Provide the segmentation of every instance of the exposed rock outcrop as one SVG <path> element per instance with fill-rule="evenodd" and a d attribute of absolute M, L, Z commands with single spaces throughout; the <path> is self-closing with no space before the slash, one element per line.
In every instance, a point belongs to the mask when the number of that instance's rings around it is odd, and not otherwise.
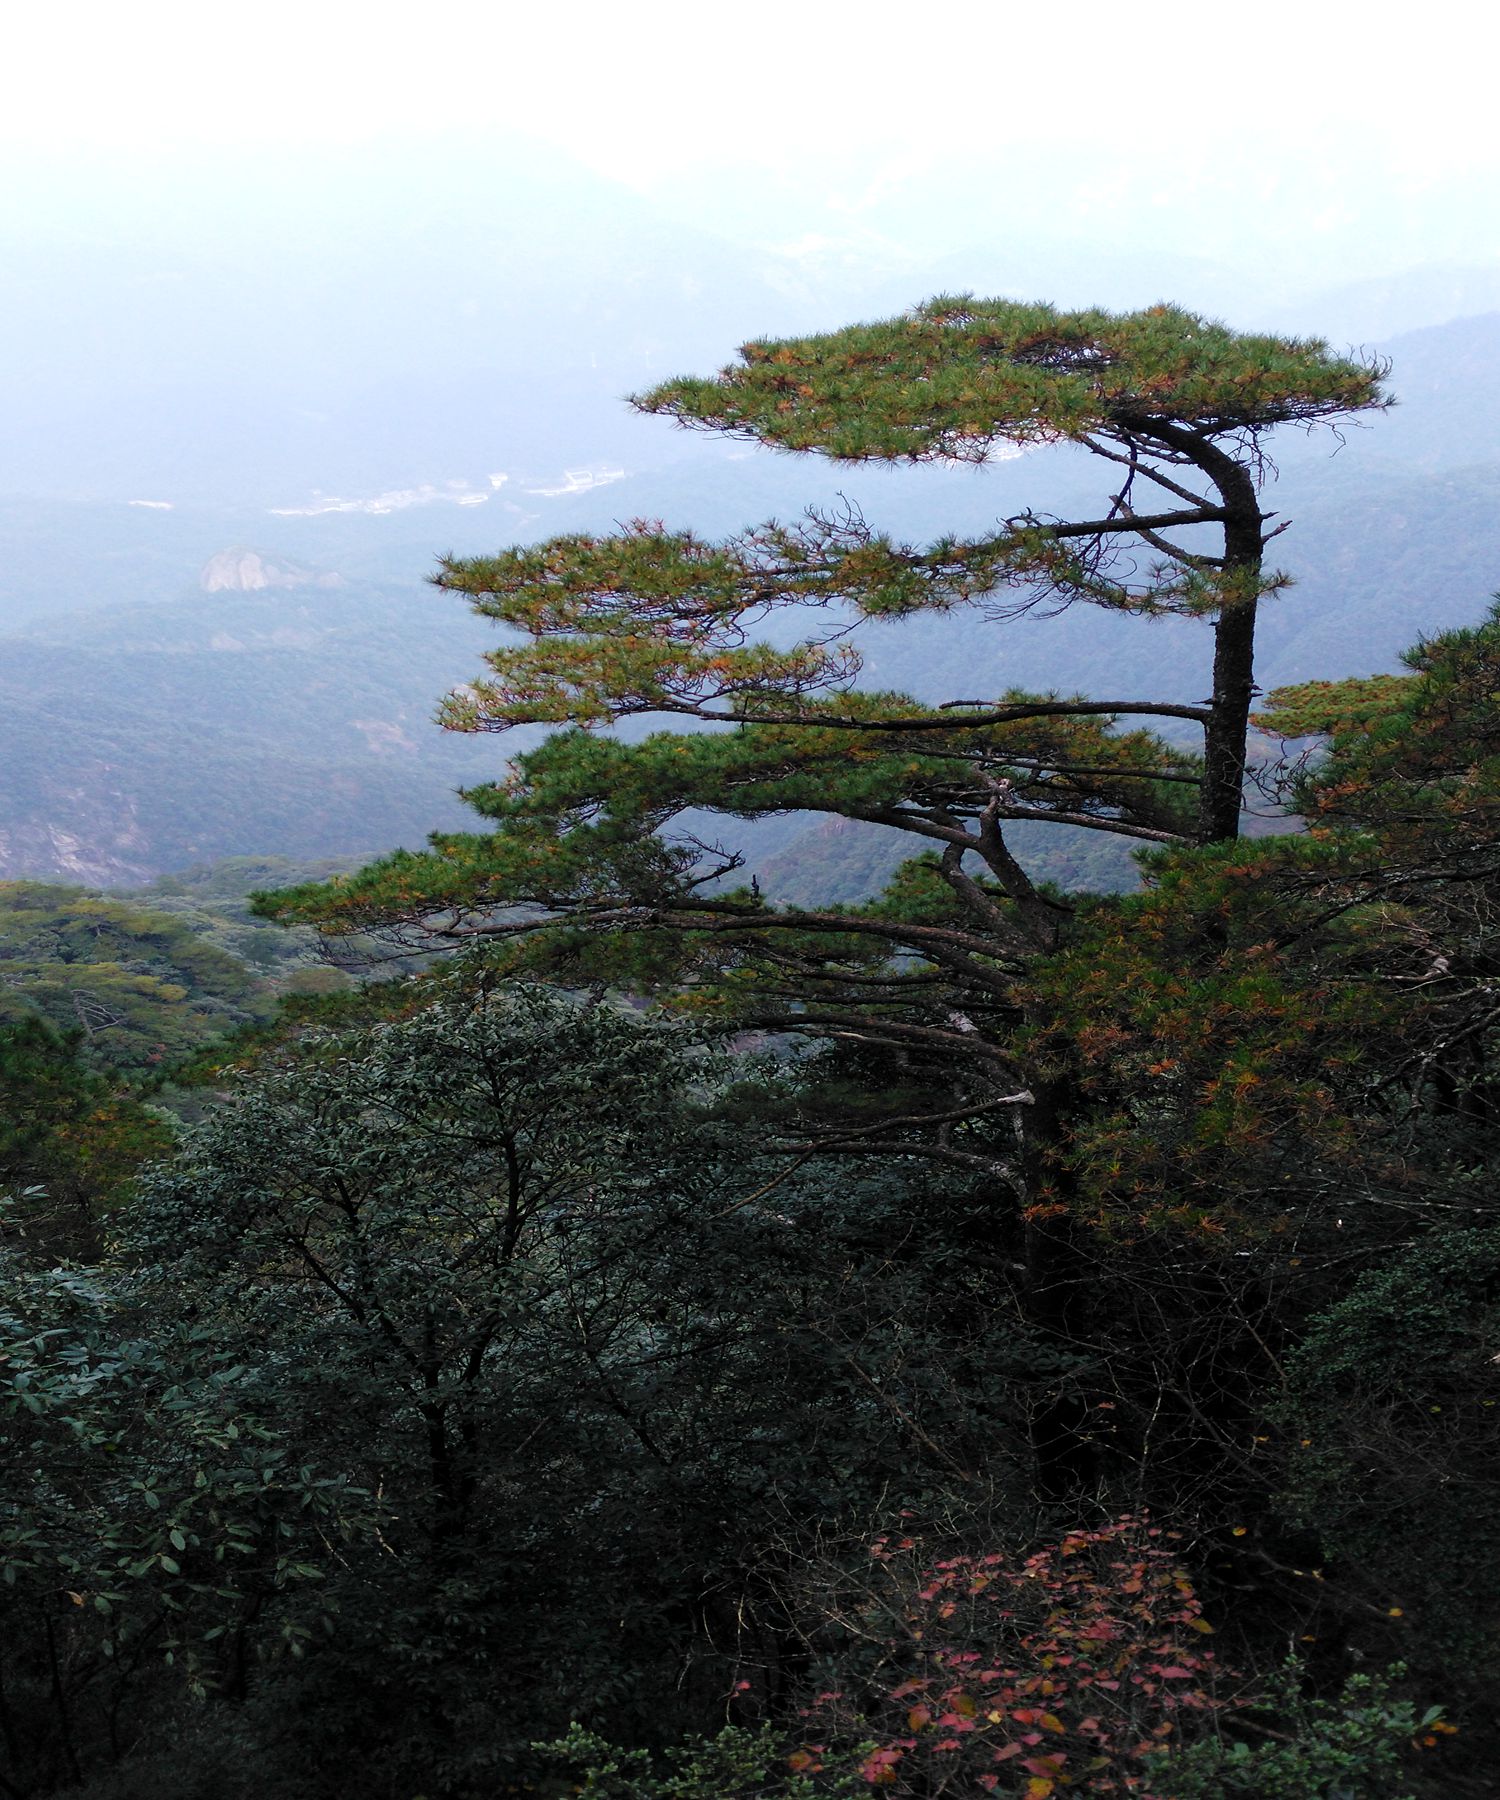
<path fill-rule="evenodd" d="M 335 587 L 342 585 L 342 578 L 334 573 L 319 572 L 285 560 L 274 560 L 253 549 L 234 547 L 217 552 L 201 570 L 200 585 L 205 592 L 252 592 L 273 589 L 290 589 L 310 586 Z"/>

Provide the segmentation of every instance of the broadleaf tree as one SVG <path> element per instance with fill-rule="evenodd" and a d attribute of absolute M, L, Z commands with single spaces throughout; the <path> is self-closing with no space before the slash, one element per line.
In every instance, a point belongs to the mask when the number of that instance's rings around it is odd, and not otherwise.
<path fill-rule="evenodd" d="M 916 1147 L 949 1163 L 996 1167 L 994 1117 L 1026 1115 L 1003 1164 L 1022 1197 L 1036 1199 L 1038 1147 L 1055 1140 L 1059 1093 L 1018 1047 L 1026 971 L 1064 938 L 1075 904 L 1029 874 L 1007 833 L 1018 822 L 1088 829 L 1149 847 L 1215 843 L 1239 830 L 1258 603 L 1287 584 L 1265 555 L 1282 526 L 1262 502 L 1268 435 L 1384 407 L 1383 365 L 1334 355 L 1322 342 L 1242 335 L 1167 305 L 1122 315 L 961 297 L 935 299 L 896 319 L 796 340 L 751 343 L 717 377 L 666 381 L 633 403 L 682 424 L 845 463 L 983 461 L 1002 451 L 1071 444 L 1098 459 L 1105 492 L 1087 519 L 1021 513 L 980 536 L 913 545 L 879 533 L 853 508 L 760 525 L 719 543 L 648 521 L 442 564 L 436 581 L 506 629 L 484 676 L 448 697 L 441 720 L 453 730 L 556 729 L 496 782 L 466 795 L 491 830 L 435 837 L 427 853 L 397 853 L 353 878 L 277 896 L 268 909 L 337 930 L 384 925 L 455 938 L 477 933 L 508 943 L 510 963 L 675 995 L 743 1025 L 834 1038 L 859 1056 L 883 1058 L 899 1101 L 880 1119 L 839 1126 L 846 1148 Z M 980 631 L 1030 608 L 1077 604 L 1140 616 L 1201 618 L 1208 638 L 1206 700 L 1009 692 L 933 705 L 860 687 L 859 621 L 964 608 Z M 857 907 L 785 908 L 731 881 L 742 860 L 690 829 L 705 811 L 747 820 L 806 810 L 905 831 L 915 852 L 882 898 Z M 965 1141 L 966 1123 L 984 1115 L 984 1143 Z M 616 731 L 632 720 L 675 729 Z"/>

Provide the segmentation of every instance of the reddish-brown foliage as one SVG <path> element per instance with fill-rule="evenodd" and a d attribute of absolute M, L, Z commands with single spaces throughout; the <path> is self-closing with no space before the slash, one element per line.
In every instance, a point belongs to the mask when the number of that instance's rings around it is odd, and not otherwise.
<path fill-rule="evenodd" d="M 884 1642 L 879 1668 L 860 1690 L 821 1692 L 806 1712 L 807 1738 L 792 1765 L 813 1772 L 835 1744 L 874 1740 L 860 1767 L 865 1781 L 893 1796 L 991 1793 L 1040 1800 L 1066 1789 L 1154 1800 L 1146 1758 L 1186 1736 L 1229 1702 L 1214 1693 L 1223 1673 L 1203 1641 L 1213 1631 L 1172 1547 L 1174 1535 L 1128 1515 L 1099 1530 L 1074 1532 L 1018 1562 L 997 1553 L 953 1556 L 929 1565 L 910 1537 L 881 1537 L 869 1549 L 876 1575 L 857 1622 Z"/>

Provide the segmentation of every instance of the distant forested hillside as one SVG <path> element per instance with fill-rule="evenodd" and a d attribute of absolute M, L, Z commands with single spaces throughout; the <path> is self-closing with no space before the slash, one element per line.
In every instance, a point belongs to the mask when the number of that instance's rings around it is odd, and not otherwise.
<path fill-rule="evenodd" d="M 83 1062 L 92 1069 L 139 1074 L 166 1066 L 251 1022 L 267 1020 L 284 994 L 334 992 L 350 984 L 345 972 L 329 963 L 322 941 L 310 930 L 285 931 L 251 918 L 247 898 L 251 889 L 328 877 L 351 865 L 348 860 L 295 863 L 283 858 L 245 858 L 190 870 L 130 896 L 38 882 L 0 882 L 0 1030 L 37 1017 L 76 1042 Z"/>

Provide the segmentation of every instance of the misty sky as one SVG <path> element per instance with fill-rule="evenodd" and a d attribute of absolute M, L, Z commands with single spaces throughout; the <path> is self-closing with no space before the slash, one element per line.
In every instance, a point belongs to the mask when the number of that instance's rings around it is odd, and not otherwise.
<path fill-rule="evenodd" d="M 885 8 L 812 0 L 552 6 L 191 0 L 11 7 L 0 67 L 0 379 L 7 398 L 0 492 L 286 508 L 446 483 L 555 485 L 571 468 L 637 468 L 683 447 L 626 413 L 620 397 L 668 373 L 716 367 L 747 338 L 832 327 L 954 290 L 1122 309 L 1168 299 L 1245 328 L 1316 334 L 1356 346 L 1500 308 L 1500 137 L 1492 129 L 1496 26 L 1450 0 L 1392 13 L 1290 0 L 1234 9 L 1174 0 L 1147 9 L 1085 0 L 1052 9 L 1000 0 Z"/>
<path fill-rule="evenodd" d="M 1389 9 L 1283 1 L 1231 8 L 1173 1 L 1144 8 L 1079 0 L 1067 7 L 974 3 L 892 8 L 777 0 L 736 7 L 653 0 L 610 6 L 295 4 L 136 3 L 13 8 L 0 78 L 0 140 L 10 204 L 61 205 L 92 168 L 105 181 L 222 149 L 318 157 L 375 140 L 522 133 L 647 196 L 671 217 L 749 241 L 814 249 L 831 239 L 940 251 L 999 230 L 1141 245 L 1241 266 L 1272 254 L 1311 284 L 1434 262 L 1484 266 L 1500 259 L 1495 205 L 1500 139 L 1493 129 L 1494 14 L 1449 0 Z M 53 190 L 60 169 L 75 186 Z"/>

